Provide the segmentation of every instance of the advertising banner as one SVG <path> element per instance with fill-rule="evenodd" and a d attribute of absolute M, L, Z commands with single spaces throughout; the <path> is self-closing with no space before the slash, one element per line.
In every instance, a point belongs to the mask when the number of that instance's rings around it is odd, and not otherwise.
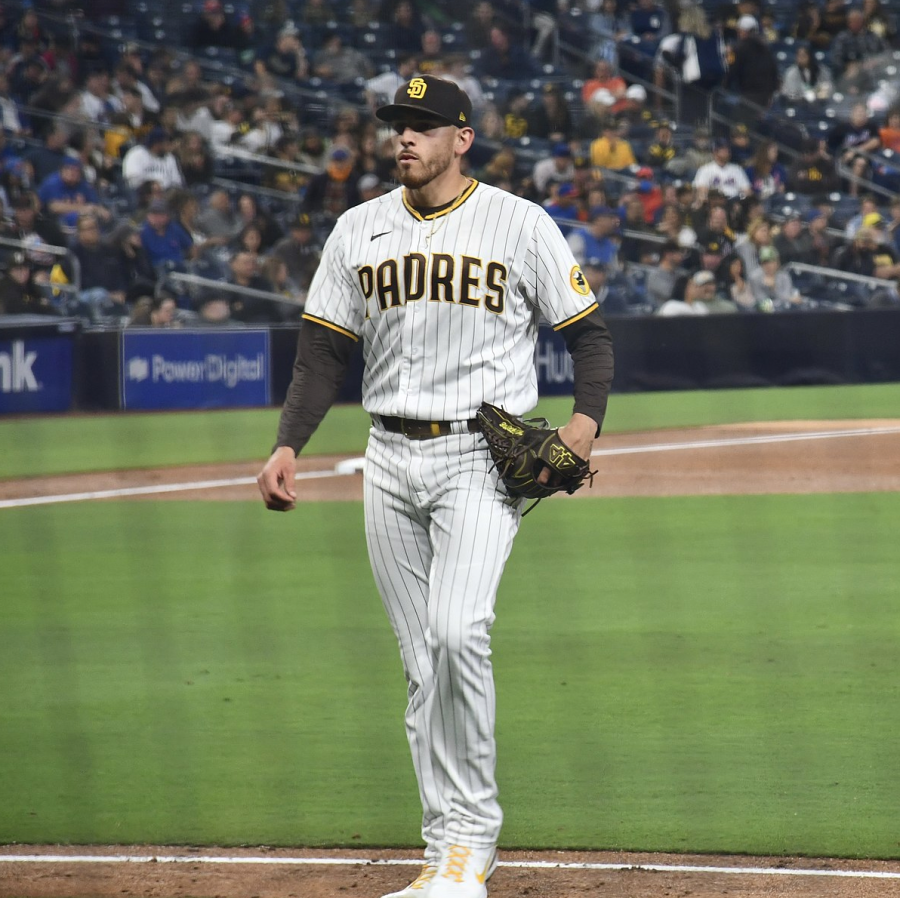
<path fill-rule="evenodd" d="M 73 378 L 73 334 L 61 334 L 56 336 L 38 337 L 26 336 L 0 339 L 0 414 L 15 414 L 31 412 L 63 412 L 71 409 Z"/>
<path fill-rule="evenodd" d="M 548 327 L 540 327 L 535 354 L 535 364 L 538 382 L 538 388 L 540 396 L 555 395 L 571 395 L 574 387 L 574 367 L 563 337 Z"/>
<path fill-rule="evenodd" d="M 269 363 L 269 335 L 267 330 L 211 330 L 197 331 L 124 331 L 122 338 L 121 392 L 123 408 L 131 410 L 194 409 L 268 405 L 270 400 Z"/>

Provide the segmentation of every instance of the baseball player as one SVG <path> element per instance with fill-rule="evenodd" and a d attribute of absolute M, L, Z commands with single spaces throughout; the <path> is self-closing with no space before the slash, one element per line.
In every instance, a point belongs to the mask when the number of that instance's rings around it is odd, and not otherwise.
<path fill-rule="evenodd" d="M 423 808 L 424 867 L 412 884 L 384 898 L 486 898 L 502 819 L 495 776 L 495 698 L 489 638 L 498 584 L 520 521 L 522 501 L 506 494 L 474 417 L 483 399 L 519 416 L 533 408 L 538 397 L 533 358 L 541 315 L 562 334 L 574 359 L 575 412 L 559 433 L 573 451 L 587 459 L 603 421 L 612 374 L 612 343 L 596 302 L 558 227 L 538 205 L 465 177 L 461 164 L 474 139 L 469 97 L 452 82 L 424 75 L 406 82 L 376 115 L 394 127 L 400 188 L 344 212 L 327 241 L 307 298 L 292 381 L 282 413 L 275 448 L 257 480 L 268 509 L 287 511 L 296 506 L 295 459 L 335 399 L 354 345 L 361 342 L 364 359 L 363 405 L 372 420 L 364 468 L 365 531 L 374 578 L 398 642 L 408 686 L 406 729 Z"/>

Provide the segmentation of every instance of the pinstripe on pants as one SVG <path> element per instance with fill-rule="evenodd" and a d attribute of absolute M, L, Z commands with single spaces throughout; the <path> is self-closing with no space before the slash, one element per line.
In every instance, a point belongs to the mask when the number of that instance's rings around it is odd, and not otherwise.
<path fill-rule="evenodd" d="M 423 832 L 427 859 L 436 858 L 442 845 L 458 843 L 475 848 L 492 848 L 497 842 L 502 821 L 495 778 L 495 699 L 489 635 L 497 589 L 520 519 L 519 503 L 506 498 L 481 435 L 465 434 L 415 441 L 373 427 L 366 454 L 365 479 L 366 536 L 373 574 L 398 642 L 409 688 L 406 727 L 423 807 Z"/>

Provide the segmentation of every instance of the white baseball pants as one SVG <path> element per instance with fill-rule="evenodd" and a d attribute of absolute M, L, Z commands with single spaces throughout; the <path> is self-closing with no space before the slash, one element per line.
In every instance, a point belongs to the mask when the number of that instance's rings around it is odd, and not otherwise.
<path fill-rule="evenodd" d="M 475 848 L 493 848 L 497 843 L 502 821 L 495 776 L 495 699 L 489 632 L 492 625 L 497 588 L 521 518 L 520 503 L 505 497 L 482 436 L 469 433 L 416 441 L 373 427 L 365 456 L 365 512 L 367 543 L 374 577 L 399 645 L 408 687 L 406 728 L 423 807 L 422 831 L 428 859 L 437 858 L 443 845 L 460 844 Z"/>

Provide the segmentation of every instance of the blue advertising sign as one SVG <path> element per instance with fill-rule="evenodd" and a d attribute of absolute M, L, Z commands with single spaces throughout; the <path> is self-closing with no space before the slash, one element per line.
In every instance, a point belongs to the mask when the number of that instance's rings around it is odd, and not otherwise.
<path fill-rule="evenodd" d="M 574 367 L 565 342 L 562 336 L 548 327 L 540 327 L 535 354 L 535 364 L 538 382 L 538 388 L 540 396 L 553 395 L 571 395 L 574 388 Z"/>
<path fill-rule="evenodd" d="M 122 408 L 146 410 L 210 408 L 268 405 L 270 400 L 269 364 L 269 335 L 267 330 L 210 330 L 199 331 L 124 331 L 122 341 L 121 391 Z"/>
<path fill-rule="evenodd" d="M 69 410 L 72 403 L 73 369 L 73 335 L 60 335 L 51 337 L 23 337 L 19 339 L 0 340 L 0 414 L 15 414 L 29 412 L 60 412 Z"/>

